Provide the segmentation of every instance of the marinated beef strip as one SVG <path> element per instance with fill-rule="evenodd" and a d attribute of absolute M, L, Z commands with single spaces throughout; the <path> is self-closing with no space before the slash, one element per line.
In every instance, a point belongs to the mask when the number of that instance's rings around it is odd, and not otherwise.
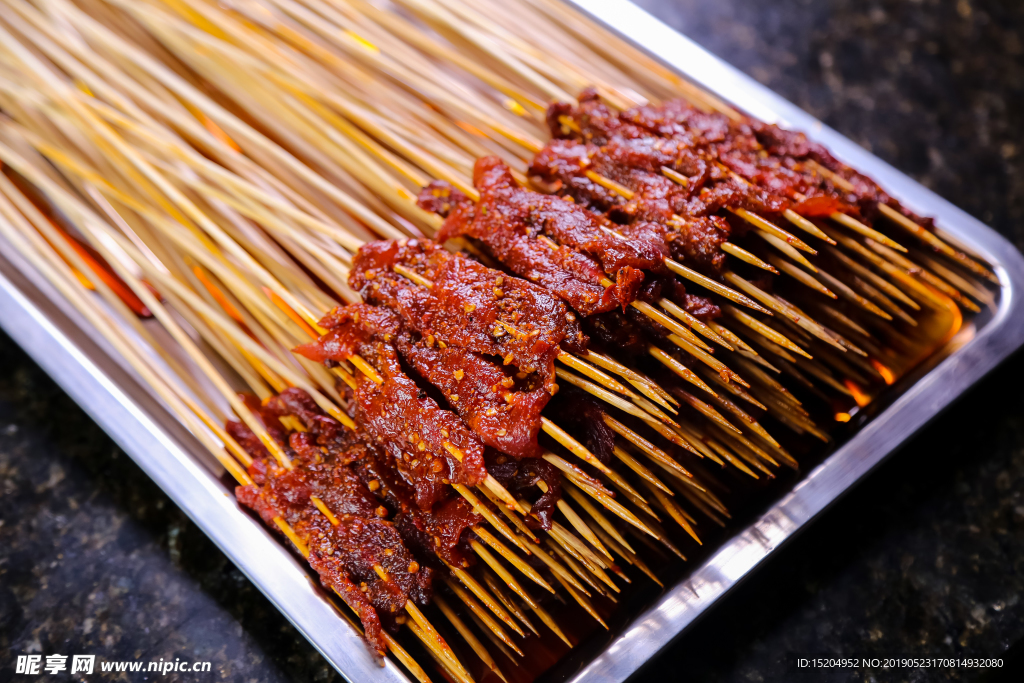
<path fill-rule="evenodd" d="M 549 377 L 553 374 L 552 366 L 561 344 L 576 352 L 585 352 L 587 339 L 581 331 L 575 316 L 560 299 L 543 288 L 524 280 L 484 266 L 460 254 L 452 254 L 435 242 L 427 240 L 400 240 L 368 243 L 357 252 L 348 282 L 370 304 L 391 307 L 421 337 L 489 356 L 494 356 L 528 374 L 537 372 Z M 402 266 L 430 280 L 430 287 L 414 283 L 394 271 L 394 266 Z"/>
<path fill-rule="evenodd" d="M 448 209 L 447 218 L 438 235 L 439 242 L 458 236 L 472 237 L 483 243 L 494 257 L 515 273 L 552 291 L 584 316 L 627 306 L 632 300 L 645 271 L 663 272 L 668 248 L 655 234 L 626 240 L 603 228 L 600 217 L 581 207 L 557 197 L 532 192 L 519 187 L 506 164 L 496 157 L 485 157 L 477 161 L 474 168 L 474 184 L 480 192 L 480 201 L 475 204 L 443 183 L 433 183 L 420 194 L 420 206 L 431 210 Z M 606 273 L 615 282 L 607 288 L 601 285 Z"/>
<path fill-rule="evenodd" d="M 630 165 L 639 154 L 636 150 L 616 149 L 630 145 L 654 145 L 660 139 L 626 140 L 615 137 L 607 147 L 567 140 L 553 139 L 535 156 L 530 170 L 531 176 L 540 187 L 573 199 L 591 210 L 604 213 L 617 225 L 616 229 L 630 238 L 656 235 L 667 247 L 672 258 L 712 275 L 719 274 L 726 259 L 720 245 L 730 238 L 731 226 L 726 219 L 715 214 L 727 201 L 761 211 L 765 205 L 727 179 L 713 185 L 706 185 L 708 180 L 722 175 L 721 171 L 708 173 L 707 167 L 682 168 L 681 173 L 695 176 L 685 188 L 660 173 L 660 164 L 678 169 L 681 165 L 668 154 L 651 162 L 661 151 L 644 158 L 645 166 L 659 165 L 652 169 Z M 628 200 L 586 177 L 589 170 L 633 190 L 634 196 Z"/>
<path fill-rule="evenodd" d="M 762 163 L 755 182 L 744 182 L 724 160 L 723 154 L 763 161 L 757 148 L 750 153 L 730 146 L 730 121 L 724 117 L 684 108 L 677 117 L 670 105 L 637 108 L 615 115 L 591 93 L 583 93 L 578 109 L 555 103 L 548 112 L 554 137 L 534 159 L 530 172 L 535 183 L 547 189 L 570 197 L 624 225 L 659 224 L 666 230 L 665 238 L 675 258 L 712 275 L 720 273 L 725 257 L 720 245 L 729 239 L 731 228 L 726 216 L 718 214 L 726 207 L 742 208 L 774 219 L 792 206 L 794 179 L 786 176 L 783 182 L 760 182 L 775 169 Z M 586 176 L 592 171 L 633 191 L 630 200 L 613 194 Z M 797 208 L 833 211 L 840 204 L 828 199 L 828 207 L 805 202 Z M 662 174 L 665 167 L 686 178 L 679 184 Z M 572 129 L 563 124 L 567 116 L 573 120 Z M 794 173 L 783 168 L 774 175 Z M 736 228 L 746 228 L 740 221 Z"/>
<path fill-rule="evenodd" d="M 932 221 L 907 210 L 883 191 L 874 181 L 839 161 L 822 145 L 812 142 L 802 133 L 790 131 L 749 118 L 734 122 L 722 114 L 701 111 L 684 101 L 670 100 L 658 105 L 641 106 L 616 114 L 602 104 L 594 91 L 589 90 L 581 94 L 578 109 L 565 104 L 553 105 L 548 114 L 549 125 L 558 137 L 573 137 L 604 146 L 612 137 L 637 138 L 653 135 L 661 138 L 677 140 L 702 150 L 707 159 L 719 162 L 731 171 L 776 196 L 792 199 L 794 211 L 810 218 L 827 216 L 836 211 L 854 215 L 871 224 L 877 216 L 879 203 L 887 205 L 926 227 L 931 227 Z M 812 163 L 822 166 L 847 182 L 853 188 L 844 188 L 813 167 Z M 576 131 L 562 124 L 561 117 L 570 117 L 580 130 Z"/>
<path fill-rule="evenodd" d="M 409 599 L 426 605 L 431 593 L 432 574 L 430 570 L 421 571 L 413 556 L 404 545 L 396 525 L 382 519 L 387 513 L 347 463 L 366 457 L 366 447 L 330 418 L 315 410 L 312 420 L 296 411 L 285 411 L 303 419 L 307 432 L 292 432 L 282 444 L 291 451 L 293 468 L 287 471 L 269 457 L 263 447 L 248 449 L 254 460 L 249 470 L 255 484 L 235 488 L 238 500 L 258 513 L 270 527 L 276 529 L 275 518 L 283 518 L 307 544 L 309 551 L 308 562 L 318 573 L 324 585 L 335 590 L 359 614 L 367 640 L 376 651 L 383 654 L 386 648 L 381 632 L 382 623 L 394 629 L 394 619 Z M 274 423 L 281 414 L 282 402 L 277 397 L 259 413 L 266 423 Z M 312 504 L 311 496 L 318 496 L 335 518 L 337 525 Z M 312 404 L 311 399 L 300 390 L 290 389 L 290 398 Z M 245 437 L 248 428 L 236 422 L 229 422 L 229 430 Z M 379 566 L 385 570 L 389 579 L 383 581 L 375 570 Z M 253 439 L 244 439 L 242 444 L 253 444 Z"/>
<path fill-rule="evenodd" d="M 771 164 L 801 172 L 807 183 L 812 186 L 805 194 L 809 199 L 793 208 L 806 215 L 829 215 L 829 205 L 821 199 L 832 199 L 839 208 L 832 209 L 846 213 L 859 213 L 862 219 L 872 225 L 877 216 L 879 204 L 887 205 L 926 228 L 933 228 L 933 219 L 920 216 L 907 209 L 887 194 L 871 179 L 836 159 L 824 146 L 811 141 L 802 133 L 784 130 L 775 125 L 750 120 L 749 127 L 767 155 L 761 165 Z M 848 190 L 839 186 L 830 179 L 816 173 L 809 173 L 806 167 L 808 161 L 812 161 L 829 170 L 847 182 L 852 188 Z M 808 177 L 817 182 L 812 185 Z"/>
<path fill-rule="evenodd" d="M 556 137 L 572 138 L 617 150 L 614 155 L 621 161 L 657 172 L 663 165 L 688 177 L 688 186 L 700 189 L 710 182 L 730 179 L 730 175 L 722 166 L 779 198 L 793 198 L 796 191 L 808 196 L 822 194 L 820 177 L 813 177 L 767 154 L 754 133 L 756 123 L 750 120 L 738 123 L 721 114 L 701 111 L 683 101 L 670 100 L 658 105 L 639 106 L 619 113 L 612 112 L 591 89 L 580 94 L 580 105 L 575 108 L 563 103 L 553 104 L 548 113 L 549 126 Z M 656 146 L 661 148 L 653 155 L 643 153 Z M 674 160 L 665 157 L 677 153 L 677 163 L 666 163 Z M 562 121 L 572 118 L 573 128 L 567 127 Z M 623 155 L 623 150 L 631 150 L 633 155 Z"/>
<path fill-rule="evenodd" d="M 316 362 L 341 361 L 358 354 L 376 369 L 383 381 L 379 384 L 360 374 L 355 392 L 356 419 L 367 431 L 375 443 L 394 463 L 394 467 L 414 490 L 416 503 L 422 510 L 430 510 L 436 502 L 442 499 L 449 483 L 476 485 L 486 477 L 483 456 L 484 447 L 480 440 L 455 413 L 444 409 L 405 372 L 396 345 L 398 335 L 402 330 L 401 320 L 390 310 L 362 304 L 355 304 L 333 310 L 319 324 L 329 330 L 315 342 L 298 347 L 295 351 Z"/>
<path fill-rule="evenodd" d="M 470 199 L 445 181 L 434 181 L 421 191 L 419 205 L 424 209 L 433 210 L 446 218 L 438 235 L 439 241 L 459 236 L 468 236 L 479 240 L 489 251 L 492 256 L 516 274 L 553 292 L 580 314 L 585 316 L 614 309 L 618 306 L 614 288 L 601 285 L 603 274 L 598 266 L 592 259 L 569 248 L 536 239 L 537 233 L 529 233 L 503 221 L 500 215 L 489 215 L 485 206 L 481 208 L 479 221 L 477 207 Z M 437 197 L 444 197 L 444 202 L 437 201 Z M 450 210 L 442 213 L 447 206 Z"/>
<path fill-rule="evenodd" d="M 464 500 L 447 492 L 444 498 L 436 501 L 431 511 L 422 511 L 416 503 L 415 490 L 403 481 L 394 470 L 392 459 L 378 447 L 366 432 L 348 430 L 323 413 L 308 394 L 299 389 L 288 389 L 270 400 L 263 412 L 271 411 L 276 415 L 290 414 L 300 418 L 309 431 L 290 434 L 289 443 L 295 452 L 315 460 L 318 448 L 325 457 L 334 457 L 347 466 L 345 472 L 361 495 L 357 499 L 330 489 L 314 491 L 333 512 L 388 519 L 410 550 L 420 558 L 425 551 L 432 557 L 436 554 L 456 566 L 469 566 L 472 562 L 465 536 L 466 530 L 482 521 Z M 421 563 L 407 551 L 388 562 L 379 562 L 388 575 L 403 584 L 406 593 L 418 604 L 424 605 L 429 601 L 433 571 L 430 567 L 440 565 L 435 562 L 420 568 Z M 414 577 L 417 581 L 409 582 L 407 577 Z M 358 504 L 357 510 L 349 502 Z"/>
<path fill-rule="evenodd" d="M 406 543 L 426 565 L 445 570 L 439 558 L 456 567 L 467 567 L 472 565 L 475 559 L 468 543 L 469 530 L 482 522 L 482 518 L 473 511 L 471 506 L 460 497 L 448 496 L 436 503 L 432 510 L 424 511 L 416 504 L 414 490 L 404 482 L 386 462 L 378 451 L 356 462 L 353 466 L 363 482 L 389 511 L 393 522 Z"/>
<path fill-rule="evenodd" d="M 485 445 L 517 458 L 539 457 L 541 453 L 537 438 L 541 425 L 541 412 L 547 404 L 554 390 L 553 371 L 546 377 L 535 374 L 513 373 L 503 366 L 476 353 L 455 347 L 442 348 L 423 339 L 416 340 L 409 334 L 399 335 L 397 346 L 403 358 L 421 377 L 440 390 L 448 402 Z"/>
<path fill-rule="evenodd" d="M 486 453 L 488 471 L 508 490 L 516 497 L 531 500 L 531 515 L 526 517 L 525 522 L 530 528 L 550 531 L 556 506 L 561 497 L 561 476 L 557 468 L 542 459 L 532 459 L 514 460 L 490 450 Z M 537 485 L 540 480 L 547 485 L 547 491 L 542 492 Z"/>

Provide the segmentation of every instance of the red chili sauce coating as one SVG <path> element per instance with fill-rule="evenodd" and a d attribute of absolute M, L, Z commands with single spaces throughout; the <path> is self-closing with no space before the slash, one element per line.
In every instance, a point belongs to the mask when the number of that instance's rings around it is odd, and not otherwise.
<path fill-rule="evenodd" d="M 376 445 L 393 459 L 395 468 L 415 491 L 417 506 L 428 511 L 443 497 L 449 483 L 476 485 L 486 477 L 482 442 L 465 424 L 459 416 L 443 408 L 405 373 L 395 344 L 401 328 L 401 320 L 391 311 L 362 304 L 354 304 L 333 310 L 319 325 L 330 330 L 316 341 L 296 348 L 296 352 L 316 362 L 343 361 L 357 354 L 377 370 L 382 380 L 380 384 L 358 372 L 355 394 L 356 419 L 370 435 Z"/>
<path fill-rule="evenodd" d="M 587 210 L 557 197 L 532 192 L 519 187 L 506 164 L 496 157 L 485 157 L 475 162 L 474 183 L 482 198 L 475 204 L 444 182 L 433 182 L 420 193 L 420 206 L 448 216 L 438 235 L 438 241 L 460 236 L 473 237 L 484 244 L 494 257 L 515 273 L 553 292 L 584 316 L 626 306 L 632 299 L 638 271 L 651 270 L 661 272 L 668 249 L 664 242 L 651 235 L 629 240 L 618 238 L 603 229 L 599 218 Z M 607 287 L 601 285 L 606 273 L 615 283 Z"/>
<path fill-rule="evenodd" d="M 359 615 L 369 644 L 381 654 L 386 650 L 381 633 L 381 622 L 393 628 L 395 618 L 409 599 L 425 605 L 430 599 L 433 573 L 428 569 L 421 570 L 413 555 L 406 549 L 396 525 L 384 519 L 387 513 L 347 463 L 366 456 L 366 450 L 355 436 L 322 412 L 303 410 L 313 401 L 299 389 L 288 389 L 283 397 L 275 397 L 257 413 L 265 423 L 275 423 L 289 404 L 303 408 L 292 413 L 306 424 L 307 432 L 292 432 L 282 444 L 291 457 L 293 469 L 284 469 L 262 449 L 246 449 L 255 460 L 248 470 L 255 484 L 235 488 L 238 501 L 256 511 L 271 528 L 278 529 L 274 520 L 282 517 L 307 544 L 310 564 L 318 573 L 324 585 L 336 590 Z M 335 518 L 336 524 L 312 504 L 311 496 L 317 496 Z M 238 422 L 228 422 L 229 432 L 244 436 L 253 434 Z M 381 567 L 389 578 L 382 580 L 375 568 Z M 245 438 L 241 443 L 251 445 L 253 439 Z M 346 453 L 347 447 L 356 449 L 354 453 Z"/>
<path fill-rule="evenodd" d="M 887 204 L 922 225 L 930 226 L 932 221 L 910 212 L 889 196 L 871 179 L 839 161 L 822 145 L 812 142 L 802 133 L 790 131 L 749 118 L 734 121 L 719 113 L 702 111 L 681 100 L 670 100 L 657 105 L 647 105 L 615 113 L 601 103 L 594 90 L 588 89 L 581 94 L 579 108 L 558 102 L 548 110 L 548 124 L 556 137 L 572 137 L 604 147 L 614 138 L 644 138 L 649 136 L 677 140 L 698 150 L 704 158 L 719 162 L 733 172 L 773 195 L 794 200 L 793 210 L 807 217 L 827 216 L 836 211 L 856 215 L 870 224 L 875 220 L 878 204 Z M 845 188 L 817 170 L 809 162 L 814 162 L 828 169 L 853 187 Z M 572 119 L 578 131 L 562 124 L 562 116 Z"/>
<path fill-rule="evenodd" d="M 399 335 L 398 348 L 404 360 L 422 377 L 440 390 L 448 402 L 485 445 L 518 458 L 540 456 L 537 438 L 541 425 L 541 413 L 551 397 L 554 382 L 543 382 L 544 377 L 514 373 L 493 361 L 473 352 L 450 346 L 443 349 L 424 340 L 414 340 L 409 334 Z"/>
<path fill-rule="evenodd" d="M 348 282 L 368 303 L 385 306 L 397 312 L 408 327 L 427 339 L 432 338 L 449 346 L 456 346 L 481 354 L 499 357 L 527 374 L 538 372 L 550 377 L 553 373 L 552 367 L 561 343 L 576 351 L 586 351 L 586 338 L 580 330 L 575 316 L 561 300 L 543 288 L 524 280 L 484 266 L 460 254 L 452 254 L 435 242 L 427 240 L 395 240 L 367 243 L 356 253 Z M 394 271 L 396 264 L 411 270 L 431 281 L 432 286 L 417 284 Z"/>

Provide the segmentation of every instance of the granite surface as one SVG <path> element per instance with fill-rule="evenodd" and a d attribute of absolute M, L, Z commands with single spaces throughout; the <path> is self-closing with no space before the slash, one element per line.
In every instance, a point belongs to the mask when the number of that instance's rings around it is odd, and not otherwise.
<path fill-rule="evenodd" d="M 1024 355 L 1019 354 L 960 401 L 949 415 L 926 429 L 699 625 L 638 675 L 636 680 L 781 681 L 929 681 L 986 679 L 978 670 L 799 672 L 794 657 L 811 654 L 1004 657 L 1019 662 L 1024 648 L 1024 392 Z M 179 680 L 281 681 L 334 681 L 340 678 L 148 478 L 7 338 L 0 333 L 0 681 L 12 680 L 14 654 L 94 653 L 110 660 L 209 659 L 214 673 Z M 1009 0 L 870 2 L 846 0 L 641 0 L 641 4 L 707 47 L 1008 236 L 1019 248 L 1024 245 L 1024 3 Z"/>

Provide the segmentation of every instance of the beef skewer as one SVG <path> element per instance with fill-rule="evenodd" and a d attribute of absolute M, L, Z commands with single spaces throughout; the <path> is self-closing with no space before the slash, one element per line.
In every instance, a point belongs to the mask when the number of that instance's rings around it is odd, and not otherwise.
<path fill-rule="evenodd" d="M 864 236 L 903 252 L 905 248 L 840 209 L 870 216 L 881 215 L 900 225 L 975 274 L 991 279 L 991 272 L 972 259 L 946 245 L 921 225 L 929 222 L 902 209 L 871 180 L 839 162 L 821 146 L 809 142 L 805 136 L 755 121 L 731 122 L 726 117 L 703 114 L 692 107 L 678 102 L 669 102 L 657 107 L 647 106 L 614 115 L 591 94 L 585 93 L 580 99 L 580 108 L 574 111 L 565 106 L 554 106 L 548 115 L 554 134 L 569 134 L 585 140 L 605 141 L 611 138 L 635 142 L 652 135 L 665 140 L 686 140 L 692 144 L 707 145 L 701 158 L 730 175 L 735 181 L 782 191 L 800 203 L 796 206 L 810 217 L 825 216 Z M 681 175 L 662 168 L 666 177 L 679 181 Z M 788 211 L 785 216 L 795 223 L 808 224 L 795 216 Z M 811 225 L 819 238 L 828 240 L 819 227 Z M 581 129 L 580 118 L 586 122 Z"/>

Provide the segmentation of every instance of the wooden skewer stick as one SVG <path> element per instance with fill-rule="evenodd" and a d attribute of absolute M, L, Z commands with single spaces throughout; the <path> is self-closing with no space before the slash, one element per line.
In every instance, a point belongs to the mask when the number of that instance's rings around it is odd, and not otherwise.
<path fill-rule="evenodd" d="M 637 395 L 632 391 L 607 374 L 592 365 L 573 355 L 560 350 L 557 359 L 569 367 L 590 378 L 610 390 L 628 397 L 633 397 Z"/>
<path fill-rule="evenodd" d="M 661 325 L 667 328 L 684 339 L 689 343 L 705 351 L 710 351 L 711 348 L 690 331 L 688 327 L 682 326 L 679 322 L 645 302 L 636 300 L 629 305 Z M 611 285 L 610 279 L 607 284 L 601 283 L 605 286 Z"/>
<path fill-rule="evenodd" d="M 798 238 L 790 233 L 780 228 L 766 219 L 743 208 L 728 208 L 727 210 L 745 220 L 763 232 L 779 240 L 800 250 L 813 255 L 817 253 L 814 249 Z"/>
<path fill-rule="evenodd" d="M 519 509 L 518 504 L 514 507 L 510 508 L 494 493 L 489 489 L 484 487 L 477 490 L 484 494 L 492 504 L 502 512 L 524 536 L 534 543 L 540 542 L 534 533 L 516 513 Z"/>
<path fill-rule="evenodd" d="M 659 479 L 646 467 L 634 458 L 620 446 L 618 445 L 613 447 L 613 455 L 640 476 L 664 491 L 670 495 L 674 495 L 671 489 L 663 482 Z"/>
<path fill-rule="evenodd" d="M 609 560 L 614 561 L 610 553 L 600 542 L 596 535 L 593 531 L 580 516 L 568 503 L 564 498 L 560 498 L 556 504 L 559 510 L 563 513 L 570 523 L 589 543 Z M 536 483 L 543 493 L 547 493 L 548 487 L 546 483 L 540 480 Z"/>
<path fill-rule="evenodd" d="M 552 523 L 552 528 L 548 536 L 548 541 L 553 540 L 568 554 L 586 568 L 586 572 L 580 576 L 589 582 L 593 576 L 617 594 L 620 590 L 604 570 L 610 564 L 591 550 L 589 546 L 556 521 Z M 591 583 L 598 591 L 605 595 L 609 595 L 602 585 Z"/>
<path fill-rule="evenodd" d="M 658 305 L 665 310 L 678 319 L 687 323 L 691 329 L 695 330 L 706 338 L 723 347 L 730 351 L 734 350 L 730 344 L 721 336 L 714 331 L 709 325 L 668 299 L 662 299 L 658 301 Z"/>
<path fill-rule="evenodd" d="M 919 306 L 887 280 L 879 276 L 838 249 L 830 248 L 829 252 L 831 256 L 843 265 L 853 276 L 853 283 L 865 294 L 891 314 L 899 318 L 914 328 L 918 325 L 917 321 L 902 309 L 895 300 L 903 303 L 904 299 L 911 301 L 914 306 L 908 306 L 914 310 L 919 310 Z M 955 292 L 959 300 L 959 292 Z"/>
<path fill-rule="evenodd" d="M 471 540 L 471 545 L 476 553 L 481 557 L 494 573 L 498 575 L 506 585 L 522 598 L 530 603 L 532 599 L 528 599 L 528 595 L 515 579 L 485 547 L 476 540 Z M 536 630 L 514 602 L 510 600 L 499 591 L 495 589 L 496 584 L 490 581 L 491 575 L 485 571 L 484 578 L 491 591 L 508 611 L 512 613 L 521 623 L 536 634 Z"/>
<path fill-rule="evenodd" d="M 768 258 L 770 262 L 802 284 L 833 299 L 838 298 L 834 293 L 809 274 L 783 259 L 777 256 L 773 255 Z"/>
<path fill-rule="evenodd" d="M 946 307 L 942 297 L 931 290 L 927 284 L 942 292 L 948 287 L 943 281 L 895 251 L 870 239 L 865 241 L 868 247 L 879 255 L 881 261 L 874 264 L 881 266 L 881 262 L 887 262 L 891 267 L 885 271 L 907 288 L 908 293 L 915 295 L 918 300 L 940 310 Z"/>
<path fill-rule="evenodd" d="M 726 410 L 740 419 L 745 426 L 766 441 L 775 446 L 779 445 L 775 439 L 750 415 L 735 403 L 724 396 L 719 395 L 715 400 Z"/>
<path fill-rule="evenodd" d="M 547 610 L 543 608 L 540 604 L 530 608 L 536 613 L 543 623 L 563 641 L 567 646 L 571 648 L 572 644 L 567 635 L 563 632 Z"/>
<path fill-rule="evenodd" d="M 816 266 L 812 263 L 799 251 L 781 239 L 764 231 L 753 231 L 761 238 L 780 252 L 813 273 L 817 272 Z"/>
<path fill-rule="evenodd" d="M 847 214 L 837 212 L 830 215 L 829 218 L 839 224 L 865 237 L 872 239 L 892 248 L 902 252 L 907 252 L 906 248 L 888 237 L 851 216 Z"/>
<path fill-rule="evenodd" d="M 464 569 L 452 565 L 442 558 L 445 565 L 491 612 L 520 636 L 525 635 L 504 609 L 474 577 Z"/>
<path fill-rule="evenodd" d="M 812 356 L 800 346 L 771 327 L 754 318 L 743 311 L 734 307 L 727 305 L 722 308 L 728 315 L 750 328 L 751 330 L 776 344 L 782 347 L 807 358 L 812 358 Z"/>
<path fill-rule="evenodd" d="M 581 556 L 578 552 L 574 555 L 565 551 L 570 550 L 576 550 L 564 543 L 556 543 L 550 537 L 544 540 L 548 546 L 568 568 L 594 590 L 598 595 L 614 600 L 612 593 L 602 586 L 601 582 L 595 578 L 597 570 L 604 573 L 601 569 L 593 565 L 585 566 Z"/>
<path fill-rule="evenodd" d="M 488 588 L 517 619 L 525 626 L 536 635 L 540 636 L 539 632 L 533 624 L 522 605 L 519 604 L 513 596 L 492 572 L 484 572 L 484 578 Z"/>
<path fill-rule="evenodd" d="M 707 380 L 716 384 L 735 396 L 758 408 L 765 410 L 764 406 L 747 390 L 732 383 L 728 383 L 723 380 L 717 375 L 709 371 L 702 372 Z M 776 372 L 780 371 L 772 368 Z"/>
<path fill-rule="evenodd" d="M 542 417 L 541 419 L 543 431 L 553 438 L 575 455 L 600 471 L 607 474 L 611 471 L 605 465 L 587 449 L 566 432 L 549 420 L 548 418 Z"/>
<path fill-rule="evenodd" d="M 561 563 L 551 556 L 539 544 L 532 555 L 539 559 L 549 568 L 556 579 L 568 582 L 573 585 L 576 589 L 583 593 L 588 597 L 591 595 L 577 579 L 574 575 L 567 570 Z"/>
<path fill-rule="evenodd" d="M 482 540 L 497 552 L 523 574 L 542 587 L 553 593 L 554 589 L 550 585 L 535 569 L 513 553 L 483 527 L 475 527 L 474 532 Z"/>
<path fill-rule="evenodd" d="M 456 669 L 448 658 L 445 657 L 445 653 L 439 649 L 435 641 L 412 619 L 406 621 L 405 626 L 424 646 L 427 652 L 430 656 L 437 664 L 445 675 L 452 680 L 458 683 L 475 683 L 467 672 L 461 672 Z"/>
<path fill-rule="evenodd" d="M 567 482 L 563 483 L 564 490 L 598 523 L 599 527 L 623 546 L 633 552 L 634 551 L 606 517 L 585 497 L 581 491 Z"/>
<path fill-rule="evenodd" d="M 202 425 L 193 418 L 192 414 L 199 415 L 202 410 L 198 404 L 182 395 L 173 388 L 173 383 L 165 381 L 153 366 L 135 353 L 131 345 L 127 344 L 116 331 L 117 325 L 103 315 L 71 282 L 71 277 L 61 277 L 56 265 L 47 262 L 40 254 L 48 253 L 41 243 L 36 245 L 40 251 L 34 251 L 12 224 L 0 215 L 0 233 L 76 307 L 104 336 L 122 355 L 153 389 L 175 412 L 186 426 L 241 485 L 250 485 L 252 480 L 246 471 L 203 431 Z M 32 233 L 27 230 L 23 237 L 31 238 Z M 213 422 L 208 417 L 201 422 Z M 238 448 L 232 454 L 242 449 Z"/>
<path fill-rule="evenodd" d="M 894 264 L 870 250 L 861 243 L 854 239 L 838 233 L 829 231 L 841 245 L 883 272 L 891 279 L 906 287 L 899 277 L 899 269 Z M 890 296 L 914 311 L 918 311 L 922 308 L 916 301 L 905 294 L 903 290 L 893 285 L 885 286 L 875 282 L 875 285 L 884 291 Z M 954 298 L 960 300 L 960 293 L 955 290 Z M 911 261 L 907 260 L 906 264 L 911 265 Z"/>
<path fill-rule="evenodd" d="M 552 453 L 545 451 L 542 456 L 544 460 L 553 465 L 574 481 L 579 481 L 586 487 L 604 493 L 611 494 L 604 487 L 600 480 L 590 475 L 581 468 Z"/>
<path fill-rule="evenodd" d="M 634 505 L 645 514 L 656 520 L 660 519 L 648 503 L 622 476 L 611 480 L 614 487 L 620 492 Z M 631 528 L 637 528 L 633 525 L 630 525 Z"/>
<path fill-rule="evenodd" d="M 601 535 L 603 541 L 617 554 L 625 560 L 629 564 L 635 566 L 640 570 L 660 587 L 664 589 L 664 585 L 644 562 L 638 556 L 621 545 L 614 539 L 607 535 L 602 529 L 597 532 Z"/>
<path fill-rule="evenodd" d="M 692 526 L 693 520 L 687 516 L 680 506 L 672 499 L 656 488 L 648 486 L 659 503 L 672 518 L 675 522 L 681 526 L 687 534 L 693 538 L 697 543 L 702 545 L 702 542 Z"/>
<path fill-rule="evenodd" d="M 833 240 L 827 235 L 816 225 L 812 222 L 791 209 L 786 209 L 782 215 L 794 225 L 807 232 L 825 241 L 830 244 L 834 244 Z"/>
<path fill-rule="evenodd" d="M 603 621 L 590 602 L 581 592 L 578 592 L 577 588 L 560 575 L 556 573 L 555 577 L 563 587 L 577 603 L 581 605 L 591 616 L 608 631 L 608 625 Z"/>
<path fill-rule="evenodd" d="M 651 345 L 648 349 L 648 353 L 683 379 L 712 395 L 716 394 L 710 387 L 691 370 L 678 360 L 658 347 Z"/>
<path fill-rule="evenodd" d="M 484 489 L 495 495 L 510 510 L 514 510 L 518 509 L 518 504 L 516 500 L 492 475 L 488 474 L 484 480 L 483 485 Z M 453 444 L 447 441 L 442 444 L 447 451 L 461 463 L 464 459 L 464 453 Z"/>
<path fill-rule="evenodd" d="M 622 423 L 605 414 L 604 421 L 606 425 L 629 442 L 638 448 L 652 460 L 664 469 L 675 472 L 686 478 L 693 478 L 692 474 L 664 451 L 658 448 L 652 443 L 641 436 Z"/>
<path fill-rule="evenodd" d="M 489 612 L 482 607 L 479 602 L 458 583 L 450 579 L 446 579 L 446 584 L 467 607 L 486 625 L 486 629 L 498 637 L 505 646 L 510 648 L 521 657 L 524 656 L 522 652 L 494 619 Z M 518 626 L 514 629 L 518 631 Z"/>
<path fill-rule="evenodd" d="M 845 298 L 860 307 L 888 321 L 893 319 L 891 315 L 869 300 L 859 294 L 850 287 L 835 277 L 823 271 L 818 274 L 829 286 Z"/>
<path fill-rule="evenodd" d="M 485 665 L 491 671 L 507 683 L 506 679 L 485 647 L 457 615 L 447 603 L 442 596 L 435 594 L 432 601 L 441 611 Z"/>
<path fill-rule="evenodd" d="M 622 364 L 610 357 L 590 349 L 586 358 L 596 365 L 622 377 L 633 386 L 650 399 L 671 412 L 675 412 L 673 407 L 679 405 L 668 393 L 651 379 Z"/>
<path fill-rule="evenodd" d="M 672 410 L 672 406 L 678 405 L 669 393 L 648 377 L 622 364 L 610 357 L 593 350 L 588 350 L 587 359 L 598 366 L 622 377 L 646 396 L 666 409 Z"/>
<path fill-rule="evenodd" d="M 720 244 L 723 251 L 746 263 L 778 275 L 779 271 L 769 263 L 767 263 L 748 251 L 734 244 L 727 242 Z"/>
<path fill-rule="evenodd" d="M 680 388 L 675 388 L 676 395 L 683 400 L 700 413 L 711 419 L 713 423 L 718 425 L 728 431 L 734 432 L 738 434 L 743 432 L 733 425 L 712 407 Z"/>
<path fill-rule="evenodd" d="M 956 273 L 948 267 L 940 263 L 935 259 L 919 250 L 915 250 L 914 256 L 924 267 L 920 269 L 919 275 L 924 280 L 974 312 L 980 312 L 980 308 L 964 295 L 960 291 L 987 306 L 994 306 L 994 298 L 991 293 L 975 282 Z"/>
<path fill-rule="evenodd" d="M 521 550 L 529 555 L 530 551 L 526 543 L 520 538 L 499 518 L 487 506 L 482 504 L 469 488 L 461 484 L 453 484 L 453 488 L 472 506 L 474 512 L 481 515 L 486 521 Z"/>
<path fill-rule="evenodd" d="M 823 341 L 844 351 L 843 346 L 819 324 L 803 316 L 798 315 L 773 297 L 734 273 L 728 271 L 724 276 L 726 280 L 747 292 L 781 315 L 791 320 L 798 325 Z"/>
<path fill-rule="evenodd" d="M 658 418 L 632 403 L 605 390 L 601 387 L 561 368 L 556 368 L 556 374 L 557 378 L 577 387 L 613 406 L 644 421 L 651 422 L 658 422 Z M 674 421 L 661 413 L 664 417 L 663 421 L 674 426 Z"/>
<path fill-rule="evenodd" d="M 760 358 L 754 349 L 733 332 L 715 321 L 712 321 L 708 323 L 716 332 L 728 340 L 731 345 L 742 355 L 745 354 L 759 364 L 766 364 L 766 361 Z"/>

